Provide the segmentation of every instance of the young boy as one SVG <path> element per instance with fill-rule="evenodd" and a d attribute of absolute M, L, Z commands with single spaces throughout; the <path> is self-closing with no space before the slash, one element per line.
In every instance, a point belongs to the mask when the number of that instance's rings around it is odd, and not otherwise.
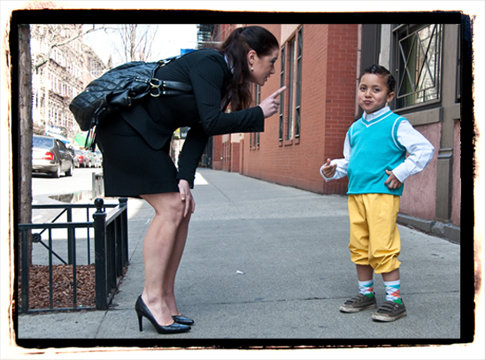
<path fill-rule="evenodd" d="M 349 246 L 351 261 L 356 264 L 360 294 L 348 300 L 340 307 L 340 312 L 351 313 L 377 307 L 373 287 L 373 273 L 382 274 L 386 293 L 386 302 L 371 316 L 374 321 L 393 321 L 406 316 L 406 309 L 400 295 L 400 277 L 399 268 L 400 238 L 396 223 L 399 207 L 400 196 L 403 191 L 403 183 L 406 178 L 423 170 L 433 156 L 434 148 L 425 137 L 415 130 L 407 120 L 392 112 L 387 105 L 394 97 L 395 80 L 388 70 L 378 65 L 374 65 L 364 71 L 361 77 L 358 92 L 358 102 L 364 113 L 362 118 L 353 123 L 347 133 L 344 145 L 344 159 L 328 160 L 320 169 L 321 176 L 327 181 L 348 176 L 348 201 L 350 228 L 350 237 Z"/>

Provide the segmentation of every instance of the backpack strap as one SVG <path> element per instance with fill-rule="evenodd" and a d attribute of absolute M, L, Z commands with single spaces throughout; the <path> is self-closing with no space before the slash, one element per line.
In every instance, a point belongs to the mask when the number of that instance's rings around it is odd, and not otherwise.
<path fill-rule="evenodd" d="M 150 94 L 153 97 L 157 97 L 161 95 L 177 95 L 185 93 L 191 93 L 192 89 L 191 85 L 181 82 L 177 81 L 165 80 L 161 80 L 155 77 L 155 73 L 159 68 L 163 67 L 176 60 L 184 55 L 179 55 L 168 58 L 159 60 L 156 67 L 153 70 L 152 74 L 152 78 L 149 83 L 151 87 Z"/>
<path fill-rule="evenodd" d="M 153 97 L 157 97 L 161 95 L 176 95 L 184 93 L 188 93 L 192 91 L 192 87 L 188 84 L 182 82 L 176 81 L 161 80 L 153 77 L 150 81 L 151 90 L 149 94 Z"/>

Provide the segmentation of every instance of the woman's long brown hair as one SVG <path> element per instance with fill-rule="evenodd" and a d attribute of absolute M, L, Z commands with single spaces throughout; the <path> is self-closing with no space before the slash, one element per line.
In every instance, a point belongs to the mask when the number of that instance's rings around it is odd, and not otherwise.
<path fill-rule="evenodd" d="M 250 81 L 249 83 L 250 74 L 247 59 L 247 54 L 251 49 L 256 51 L 257 55 L 260 57 L 268 55 L 275 49 L 279 48 L 278 42 L 274 35 L 263 27 L 258 26 L 239 27 L 233 31 L 222 45 L 220 51 L 226 56 L 229 65 L 232 69 L 233 75 L 229 88 L 229 92 L 231 95 L 231 110 L 236 111 L 241 109 L 248 108 L 251 104 Z"/>

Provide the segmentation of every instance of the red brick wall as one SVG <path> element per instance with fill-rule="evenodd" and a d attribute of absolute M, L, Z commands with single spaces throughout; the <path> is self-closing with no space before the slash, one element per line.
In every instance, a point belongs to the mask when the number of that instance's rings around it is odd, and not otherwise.
<path fill-rule="evenodd" d="M 227 140 L 227 135 L 226 137 L 222 137 L 222 170 L 226 171 L 230 171 L 231 165 L 231 145 L 230 141 Z"/>
<path fill-rule="evenodd" d="M 221 140 L 222 148 L 222 154 L 223 158 L 221 162 L 221 169 L 225 171 L 235 172 L 239 172 L 240 168 L 240 144 L 237 142 L 232 142 L 229 136 L 223 137 L 225 136 L 218 136 Z"/>
<path fill-rule="evenodd" d="M 433 158 L 423 171 L 406 179 L 405 182 L 403 194 L 400 201 L 400 212 L 406 214 L 429 220 L 435 219 L 436 215 L 436 189 L 438 158 L 438 152 L 435 151 Z M 439 149 L 442 130 L 442 123 L 436 123 L 419 126 L 415 126 L 415 129 L 422 133 L 431 143 L 435 149 Z"/>
<path fill-rule="evenodd" d="M 460 226 L 461 224 L 461 191 L 462 186 L 461 179 L 461 125 L 460 121 L 455 121 L 454 132 L 453 171 L 452 206 L 451 220 L 454 225 Z"/>
<path fill-rule="evenodd" d="M 233 143 L 229 143 L 231 144 L 231 166 L 229 171 L 234 172 L 240 172 L 240 146 L 241 144 L 237 142 Z"/>
<path fill-rule="evenodd" d="M 218 136 L 214 136 L 213 147 L 213 168 L 217 170 L 234 171 L 239 171 L 239 165 L 240 161 L 239 154 L 239 144 L 237 144 L 237 150 L 233 149 L 233 144 L 231 144 L 230 137 L 220 135 Z M 237 26 L 236 24 L 220 24 L 215 26 L 217 27 L 216 32 L 216 36 L 213 40 L 221 42 L 224 42 L 230 34 Z M 236 152 L 236 156 L 233 156 L 233 152 Z"/>
<path fill-rule="evenodd" d="M 327 81 L 326 85 L 327 89 L 326 106 L 325 143 L 324 158 L 342 158 L 342 154 L 344 139 L 347 131 L 354 119 L 356 86 L 357 42 L 357 25 L 329 25 L 328 47 L 327 60 Z M 324 185 L 324 193 L 345 193 L 347 190 L 347 180 L 341 180 L 337 182 L 329 182 Z"/>
<path fill-rule="evenodd" d="M 220 136 L 214 136 L 213 139 L 213 143 L 212 148 L 213 146 L 212 153 L 212 168 L 216 170 L 222 170 L 222 161 L 223 157 L 222 144 L 222 137 Z"/>
<path fill-rule="evenodd" d="M 249 135 L 245 136 L 244 146 L 242 151 L 244 159 L 241 171 L 243 174 L 282 184 L 322 193 L 346 193 L 347 179 L 325 183 L 319 173 L 319 168 L 326 158 L 342 157 L 342 150 L 346 131 L 353 121 L 356 75 L 357 25 L 316 25 L 304 24 L 303 31 L 301 121 L 301 138 L 280 142 L 278 138 L 279 121 L 277 113 L 266 120 L 265 132 L 261 134 L 260 149 L 249 149 Z M 276 64 L 276 72 L 262 89 L 262 99 L 280 87 L 280 58 Z M 265 26 L 279 38 L 281 32 L 279 24 Z M 281 44 L 288 39 L 280 39 Z"/>

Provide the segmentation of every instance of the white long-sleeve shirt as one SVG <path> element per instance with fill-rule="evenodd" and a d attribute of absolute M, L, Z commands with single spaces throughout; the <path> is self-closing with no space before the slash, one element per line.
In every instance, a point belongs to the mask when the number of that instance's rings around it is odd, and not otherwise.
<path fill-rule="evenodd" d="M 419 132 L 413 128 L 409 121 L 403 120 L 400 124 L 397 131 L 397 138 L 400 144 L 406 148 L 408 155 L 403 163 L 402 163 L 391 171 L 402 184 L 406 178 L 422 171 L 433 157 L 434 152 L 434 148 L 428 140 Z M 331 160 L 331 165 L 337 164 L 336 172 L 333 177 L 329 178 L 325 177 L 323 173 L 324 164 L 320 169 L 321 176 L 327 181 L 335 180 L 346 176 L 350 155 L 352 150 L 349 139 L 349 134 L 347 133 L 344 143 L 344 147 L 343 152 L 344 158 Z M 364 118 L 369 121 L 389 111 L 389 107 L 384 107 L 383 109 L 371 114 L 364 113 Z"/>

